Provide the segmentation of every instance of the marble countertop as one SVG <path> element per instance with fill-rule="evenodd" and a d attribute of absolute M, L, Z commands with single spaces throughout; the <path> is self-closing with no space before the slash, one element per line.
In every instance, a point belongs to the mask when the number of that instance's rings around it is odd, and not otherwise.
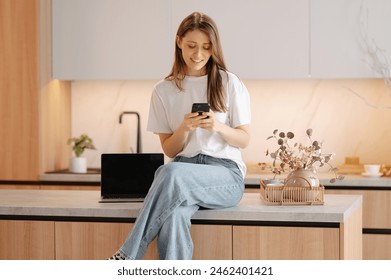
<path fill-rule="evenodd" d="M 94 218 L 136 218 L 142 203 L 99 203 L 100 191 L 74 191 L 68 190 L 64 191 L 56 190 L 0 190 L 0 220 L 2 216 L 24 216 L 45 217 L 54 220 L 58 217 L 76 217 L 79 219 L 83 217 Z M 200 210 L 193 216 L 193 220 L 250 221 L 310 222 L 327 223 L 339 223 L 344 221 L 358 208 L 362 205 L 362 196 L 354 195 L 325 195 L 325 201 L 324 205 L 283 206 L 275 206 L 265 205 L 260 198 L 259 193 L 245 193 L 240 203 L 234 207 L 216 210 Z"/>
<path fill-rule="evenodd" d="M 360 175 L 353 175 L 347 174 L 343 180 L 339 180 L 334 183 L 330 183 L 330 179 L 334 177 L 332 173 L 317 173 L 318 177 L 321 184 L 325 186 L 346 186 L 369 187 L 391 187 L 391 177 L 367 177 Z M 259 185 L 261 179 L 269 179 L 273 178 L 273 173 L 247 173 L 245 180 L 245 184 L 250 185 Z M 283 177 L 276 177 L 279 178 L 285 178 Z"/>
<path fill-rule="evenodd" d="M 318 173 L 321 185 L 322 184 L 325 186 L 348 186 L 371 187 L 391 187 L 391 177 L 365 177 L 361 175 L 344 175 L 345 179 L 341 181 L 337 181 L 336 183 L 330 183 L 329 181 L 332 177 L 332 173 Z M 90 173 L 85 174 L 67 173 L 49 173 L 41 174 L 40 180 L 46 182 L 86 182 L 99 183 L 101 178 L 99 173 Z M 245 179 L 245 185 L 259 185 L 261 179 L 268 179 L 273 178 L 273 173 L 247 173 Z"/>
<path fill-rule="evenodd" d="M 69 172 L 71 171 L 65 170 L 61 170 L 57 172 L 49 172 L 41 174 L 40 175 L 40 180 L 46 182 L 86 182 L 99 183 L 101 179 L 100 170 L 101 169 L 94 168 L 92 169 L 88 169 L 87 173 L 82 174 L 74 173 Z"/>

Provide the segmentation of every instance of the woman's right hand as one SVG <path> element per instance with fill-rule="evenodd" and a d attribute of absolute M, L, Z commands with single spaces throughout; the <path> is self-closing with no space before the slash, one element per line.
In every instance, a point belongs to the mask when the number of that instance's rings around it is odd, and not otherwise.
<path fill-rule="evenodd" d="M 196 111 L 195 113 L 191 113 L 185 114 L 182 123 L 178 128 L 173 134 L 166 134 L 160 133 L 159 135 L 161 144 L 164 151 L 167 156 L 171 158 L 175 157 L 178 153 L 182 151 L 188 136 L 189 132 L 194 130 L 202 124 L 202 120 L 208 116 L 203 115 L 199 115 Z"/>
<path fill-rule="evenodd" d="M 182 123 L 185 128 L 186 131 L 192 131 L 194 130 L 202 124 L 201 120 L 207 117 L 203 115 L 199 115 L 198 111 L 193 113 L 191 113 L 185 114 L 183 123 Z"/>

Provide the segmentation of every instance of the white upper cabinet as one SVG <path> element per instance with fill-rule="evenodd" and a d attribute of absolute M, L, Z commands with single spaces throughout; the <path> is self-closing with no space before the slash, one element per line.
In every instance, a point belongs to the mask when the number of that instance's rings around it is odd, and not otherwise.
<path fill-rule="evenodd" d="M 53 0 L 53 78 L 69 80 L 126 79 L 160 79 L 170 72 L 173 60 L 175 36 L 180 21 L 193 11 L 203 12 L 211 16 L 217 23 L 222 41 L 224 55 L 229 69 L 244 79 L 285 78 L 300 78 L 307 77 L 309 72 L 309 0 L 248 0 L 244 1 L 232 0 L 116 0 Z"/>
<path fill-rule="evenodd" d="M 161 79 L 171 71 L 176 31 L 182 19 L 195 10 L 210 15 L 216 22 L 220 32 L 223 51 L 228 69 L 243 79 L 268 79 L 313 78 L 369 78 L 390 75 L 388 66 L 391 59 L 391 36 L 388 30 L 391 25 L 391 1 L 386 0 L 229 0 L 58 0 L 53 0 L 53 78 L 67 80 L 100 80 Z"/>
<path fill-rule="evenodd" d="M 295 78 L 307 78 L 309 71 L 309 0 L 247 0 L 243 1 L 233 0 L 172 0 L 172 25 L 174 29 L 170 39 L 174 41 L 176 29 L 183 18 L 192 12 L 197 11 L 205 13 L 212 17 L 217 24 L 220 34 L 224 56 L 229 70 L 233 72 L 243 79 Z"/>
<path fill-rule="evenodd" d="M 159 79 L 168 74 L 171 66 L 172 59 L 170 50 L 172 46 L 169 40 L 170 9 L 169 0 L 53 0 L 52 5 L 53 49 L 53 78 L 67 80 L 84 80 L 113 79 L 117 80 L 138 79 Z"/>
<path fill-rule="evenodd" d="M 391 59 L 391 38 L 389 29 L 391 25 L 391 0 L 311 0 L 311 65 L 310 69 L 311 77 L 316 78 L 364 78 L 383 77 L 389 71 L 389 59 Z M 386 73 L 381 74 L 382 71 Z"/>

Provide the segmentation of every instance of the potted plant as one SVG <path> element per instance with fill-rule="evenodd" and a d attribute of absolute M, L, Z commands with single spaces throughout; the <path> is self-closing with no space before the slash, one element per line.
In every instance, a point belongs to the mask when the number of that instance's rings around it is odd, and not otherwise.
<path fill-rule="evenodd" d="M 72 157 L 70 161 L 70 171 L 74 173 L 86 173 L 87 171 L 87 159 L 84 157 L 82 157 L 82 153 L 83 155 L 85 149 L 96 149 L 93 143 L 93 141 L 88 135 L 84 134 L 83 134 L 79 137 L 68 138 L 67 144 L 72 145 L 72 149 L 76 157 Z"/>

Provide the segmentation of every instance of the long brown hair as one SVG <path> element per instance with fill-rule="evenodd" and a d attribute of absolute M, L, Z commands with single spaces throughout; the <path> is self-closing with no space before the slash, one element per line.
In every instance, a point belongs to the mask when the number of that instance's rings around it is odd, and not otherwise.
<path fill-rule="evenodd" d="M 199 30 L 208 35 L 212 48 L 212 53 L 205 67 L 208 76 L 207 93 L 207 98 L 212 110 L 215 111 L 225 112 L 227 109 L 225 103 L 223 92 L 222 78 L 219 70 L 227 71 L 222 52 L 218 30 L 214 21 L 207 15 L 198 12 L 194 12 L 183 20 L 179 27 L 176 35 L 180 38 L 184 37 L 188 31 Z M 186 64 L 182 56 L 181 50 L 175 42 L 175 55 L 174 62 L 171 73 L 165 78 L 174 81 L 179 90 L 183 90 L 182 82 L 185 77 Z"/>

